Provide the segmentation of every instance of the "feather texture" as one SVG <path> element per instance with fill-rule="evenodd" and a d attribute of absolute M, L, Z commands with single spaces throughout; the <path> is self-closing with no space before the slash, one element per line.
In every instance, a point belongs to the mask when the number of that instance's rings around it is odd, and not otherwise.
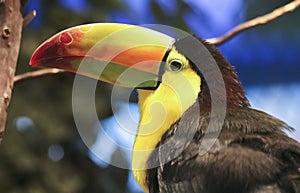
<path fill-rule="evenodd" d="M 184 113 L 181 119 L 171 126 L 170 130 L 166 132 L 157 147 L 157 150 L 153 152 L 148 162 L 159 162 L 159 167 L 147 170 L 147 180 L 150 185 L 150 193 L 181 193 L 185 192 L 198 193 L 278 193 L 300 193 L 300 174 L 298 170 L 300 162 L 300 144 L 286 135 L 282 130 L 292 130 L 292 128 L 285 123 L 263 112 L 246 107 L 242 107 L 228 108 L 226 116 L 223 125 L 217 117 L 210 117 L 209 113 L 199 115 L 198 105 L 194 105 Z M 222 124 L 222 130 L 216 139 L 214 131 L 206 131 L 210 120 L 216 125 Z M 209 140 L 215 140 L 211 148 L 204 154 L 200 154 L 202 146 Z M 186 140 L 188 135 L 194 135 L 190 140 Z"/>

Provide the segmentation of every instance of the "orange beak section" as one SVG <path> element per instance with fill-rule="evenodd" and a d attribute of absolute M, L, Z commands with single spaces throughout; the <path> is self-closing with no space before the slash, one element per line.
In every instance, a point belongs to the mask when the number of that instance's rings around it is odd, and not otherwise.
<path fill-rule="evenodd" d="M 43 43 L 34 53 L 29 63 L 35 67 L 39 66 L 57 68 L 80 74 L 106 82 L 126 87 L 147 88 L 156 88 L 159 83 L 162 62 L 165 55 L 172 46 L 175 41 L 172 37 L 150 29 L 138 26 L 124 24 L 110 23 L 93 24 L 83 25 L 67 29 L 55 35 Z"/>

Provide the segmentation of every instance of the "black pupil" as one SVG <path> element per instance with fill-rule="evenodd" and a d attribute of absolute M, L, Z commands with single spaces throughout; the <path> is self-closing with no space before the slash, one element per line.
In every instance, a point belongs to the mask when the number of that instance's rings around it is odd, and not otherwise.
<path fill-rule="evenodd" d="M 179 71 L 181 69 L 182 65 L 183 64 L 178 61 L 172 61 L 170 64 L 170 69 L 173 71 Z"/>

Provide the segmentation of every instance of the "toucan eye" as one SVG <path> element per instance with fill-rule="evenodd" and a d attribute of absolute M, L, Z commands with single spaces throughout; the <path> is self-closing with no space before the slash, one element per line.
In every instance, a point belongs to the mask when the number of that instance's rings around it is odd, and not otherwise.
<path fill-rule="evenodd" d="M 169 67 L 170 65 L 170 70 L 174 71 L 175 72 L 176 72 L 180 71 L 183 67 L 183 65 L 181 61 L 177 60 L 172 60 L 171 62 L 170 60 Z"/>

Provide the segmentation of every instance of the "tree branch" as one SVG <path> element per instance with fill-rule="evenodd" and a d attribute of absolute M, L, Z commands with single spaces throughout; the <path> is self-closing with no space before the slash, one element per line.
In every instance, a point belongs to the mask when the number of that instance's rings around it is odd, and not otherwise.
<path fill-rule="evenodd" d="M 23 28 L 27 26 L 36 16 L 36 10 L 31 11 L 28 15 L 27 15 L 24 17 L 23 22 Z"/>
<path fill-rule="evenodd" d="M 221 37 L 208 39 L 206 40 L 207 42 L 215 45 L 219 45 L 227 41 L 243 31 L 244 31 L 251 28 L 268 23 L 289 12 L 293 11 L 300 6 L 300 0 L 295 0 L 267 14 L 253 19 L 245 22 L 237 26 L 231 30 Z M 34 78 L 39 77 L 45 75 L 57 74 L 65 71 L 62 70 L 54 69 L 50 69 L 46 68 L 48 69 L 37 70 L 37 71 L 30 72 L 16 76 L 13 81 L 18 82 L 24 80 L 22 79 Z"/>
<path fill-rule="evenodd" d="M 215 45 L 219 45 L 227 41 L 232 38 L 239 33 L 248 29 L 261 25 L 268 23 L 289 12 L 293 12 L 294 10 L 300 6 L 300 0 L 295 0 L 281 7 L 276 9 L 272 12 L 245 22 L 237 26 L 228 32 L 224 35 L 220 37 L 208 39 L 206 40 L 207 42 Z"/>
<path fill-rule="evenodd" d="M 14 83 L 18 82 L 22 80 L 30 79 L 31 78 L 36 78 L 41 76 L 48 75 L 57 74 L 62 72 L 66 72 L 66 71 L 54 68 L 47 68 L 43 69 L 30 72 L 24 73 L 25 74 L 16 75 L 14 78 Z"/>

